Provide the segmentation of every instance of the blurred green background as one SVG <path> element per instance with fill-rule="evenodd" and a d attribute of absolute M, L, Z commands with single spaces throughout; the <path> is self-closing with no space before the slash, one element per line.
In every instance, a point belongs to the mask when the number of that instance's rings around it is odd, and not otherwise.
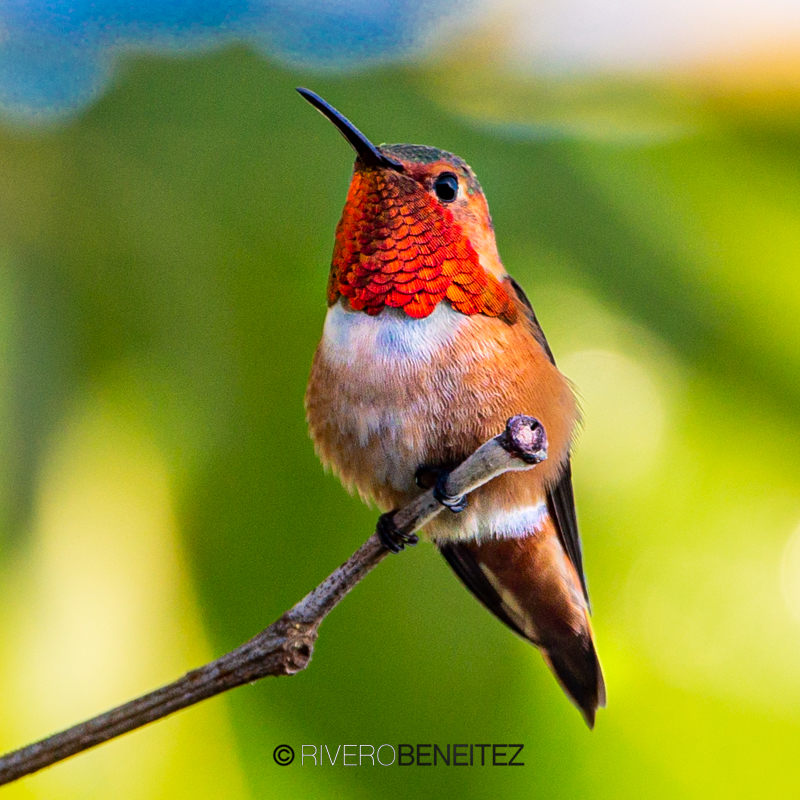
<path fill-rule="evenodd" d="M 577 384 L 587 419 L 575 459 L 576 492 L 597 636 L 610 698 L 590 733 L 531 647 L 516 638 L 472 599 L 428 543 L 385 562 L 325 621 L 311 668 L 297 676 L 241 688 L 3 790 L 11 798 L 128 798 L 439 797 L 780 797 L 795 793 L 800 777 L 800 126 L 791 97 L 646 87 L 576 84 L 561 95 L 513 72 L 494 71 L 478 49 L 342 75 L 290 71 L 239 45 L 188 58 L 128 57 L 111 90 L 76 118 L 45 129 L 0 127 L 0 748 L 15 748 L 155 687 L 252 636 L 319 582 L 367 537 L 377 517 L 323 473 L 305 432 L 304 385 L 325 314 L 325 287 L 335 227 L 347 189 L 353 155 L 333 129 L 293 92 L 297 84 L 311 85 L 376 141 L 428 143 L 459 153 L 474 167 L 488 197 L 505 266 L 528 291 L 563 371 Z M 386 743 L 524 742 L 523 768 L 277 767 L 271 756 L 276 745 Z"/>

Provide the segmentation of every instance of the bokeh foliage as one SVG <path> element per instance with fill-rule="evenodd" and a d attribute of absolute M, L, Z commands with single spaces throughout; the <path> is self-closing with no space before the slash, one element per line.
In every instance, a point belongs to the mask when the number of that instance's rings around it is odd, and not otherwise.
<path fill-rule="evenodd" d="M 326 621 L 311 669 L 297 677 L 244 688 L 166 722 L 83 757 L 92 770 L 63 765 L 8 791 L 9 797 L 408 796 L 427 789 L 441 796 L 742 797 L 783 796 L 800 780 L 800 549 L 793 540 L 800 516 L 798 278 L 800 199 L 797 136 L 786 122 L 761 123 L 752 110 L 708 103 L 692 134 L 627 142 L 541 137 L 489 122 L 505 96 L 474 94 L 466 111 L 436 64 L 328 78 L 291 73 L 239 47 L 187 59 L 132 59 L 112 91 L 75 121 L 44 132 L 0 129 L 0 442 L 0 578 L 0 675 L 14 701 L 0 701 L 0 745 L 9 748 L 125 699 L 242 642 L 302 596 L 365 539 L 376 517 L 322 471 L 306 434 L 302 401 L 307 373 L 325 314 L 324 289 L 333 237 L 351 169 L 351 152 L 292 90 L 309 82 L 377 141 L 427 143 L 456 152 L 470 161 L 487 192 L 505 265 L 529 292 L 561 366 L 582 392 L 587 426 L 576 459 L 576 489 L 600 651 L 607 674 L 609 705 L 590 734 L 532 649 L 509 633 L 470 598 L 429 544 L 386 562 Z M 525 742 L 524 769 L 277 767 L 271 757 L 275 745 L 402 742 Z M 36 679 L 56 684 L 66 661 L 79 681 L 120 669 L 122 655 L 149 665 L 100 697 L 65 686 L 72 704 L 58 715 L 25 710 Z M 114 592 L 121 564 L 130 572 L 123 618 L 106 619 L 109 641 L 125 636 L 128 617 L 144 625 L 140 651 L 106 650 L 103 637 L 75 638 Z M 76 532 L 52 533 L 71 514 L 100 532 L 75 550 Z M 159 521 L 131 527 L 138 508 L 157 509 Z M 508 82 L 506 101 L 519 112 L 525 89 Z M 71 617 L 68 599 L 88 583 L 92 591 Z M 27 646 L 44 631 L 54 633 L 39 648 Z M 157 617 L 161 638 L 147 633 Z"/>

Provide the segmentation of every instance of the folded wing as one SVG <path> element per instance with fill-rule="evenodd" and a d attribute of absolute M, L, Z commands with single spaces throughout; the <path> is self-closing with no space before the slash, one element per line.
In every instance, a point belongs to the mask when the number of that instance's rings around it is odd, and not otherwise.
<path fill-rule="evenodd" d="M 525 537 L 476 541 L 442 541 L 437 543 L 442 554 L 465 585 L 487 608 L 509 627 L 538 648 L 566 693 L 582 713 L 589 727 L 593 727 L 597 707 L 605 705 L 605 688 L 601 669 L 596 652 L 582 583 L 572 561 L 564 548 L 554 521 L 548 516 L 540 527 Z"/>

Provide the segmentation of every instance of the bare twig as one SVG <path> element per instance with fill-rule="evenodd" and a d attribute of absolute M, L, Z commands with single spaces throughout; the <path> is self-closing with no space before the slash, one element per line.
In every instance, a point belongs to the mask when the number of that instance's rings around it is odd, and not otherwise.
<path fill-rule="evenodd" d="M 374 533 L 348 560 L 298 603 L 258 635 L 229 653 L 187 674 L 170 684 L 91 719 L 0 758 L 0 785 L 8 783 L 217 694 L 267 676 L 292 675 L 306 668 L 310 661 L 320 625 L 325 617 L 361 579 L 388 555 L 388 551 Z M 528 469 L 546 458 L 546 436 L 541 424 L 531 417 L 517 416 L 510 419 L 504 432 L 480 447 L 449 475 L 445 490 L 451 496 L 466 495 L 503 472 Z M 429 489 L 393 515 L 394 524 L 401 533 L 409 536 L 429 522 L 444 509 Z"/>

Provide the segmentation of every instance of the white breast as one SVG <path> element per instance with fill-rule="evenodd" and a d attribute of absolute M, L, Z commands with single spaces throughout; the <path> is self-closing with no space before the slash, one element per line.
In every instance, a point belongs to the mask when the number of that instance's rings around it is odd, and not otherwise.
<path fill-rule="evenodd" d="M 328 310 L 323 333 L 323 345 L 326 357 L 340 364 L 353 366 L 363 369 L 369 365 L 380 370 L 408 369 L 429 363 L 433 357 L 452 341 L 466 317 L 452 309 L 448 303 L 440 303 L 429 316 L 422 319 L 412 319 L 400 309 L 384 308 L 379 315 L 373 316 L 345 308 L 340 300 Z"/>

